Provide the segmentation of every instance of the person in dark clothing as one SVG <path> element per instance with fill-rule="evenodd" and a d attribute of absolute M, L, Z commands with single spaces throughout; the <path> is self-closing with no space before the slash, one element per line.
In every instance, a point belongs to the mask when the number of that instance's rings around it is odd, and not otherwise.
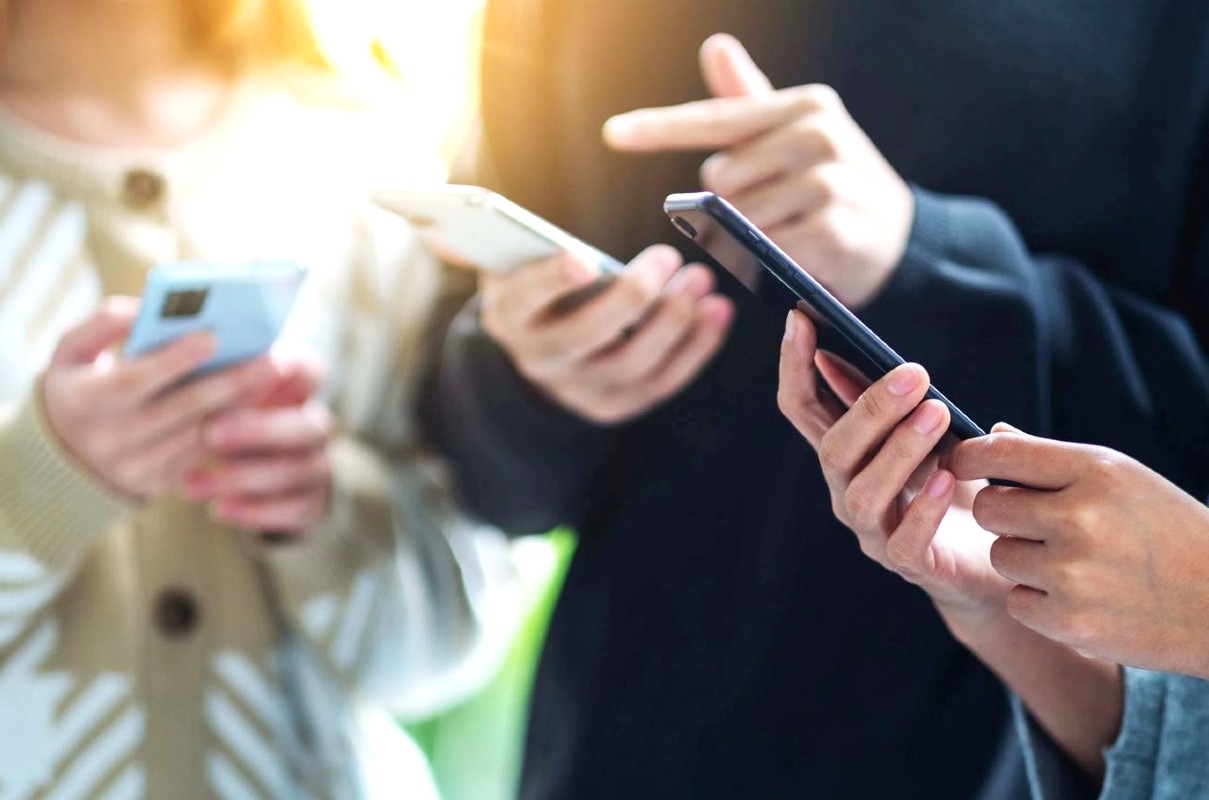
<path fill-rule="evenodd" d="M 490 1 L 485 52 L 482 150 L 494 168 L 493 187 L 619 257 L 676 236 L 658 209 L 666 193 L 696 188 L 702 154 L 631 155 L 607 150 L 598 132 L 610 114 L 699 99 L 703 92 L 692 53 L 707 35 L 724 28 L 745 41 L 777 87 L 819 82 L 834 86 L 851 116 L 910 187 L 910 232 L 897 265 L 857 313 L 905 356 L 926 365 L 937 385 L 977 421 L 1006 419 L 1040 435 L 1103 444 L 1132 455 L 1194 492 L 1209 476 L 1209 392 L 1204 349 L 1209 336 L 1208 184 L 1203 156 L 1209 95 L 1209 6 L 1133 1 L 1106 14 L 1075 3 L 973 0 L 933 3 L 815 2 L 518 2 Z M 624 422 L 594 423 L 522 371 L 480 324 L 475 303 L 453 323 L 425 391 L 425 411 L 469 507 L 508 529 L 531 532 L 566 522 L 582 537 L 550 629 L 535 688 L 522 785 L 523 797 L 972 797 L 986 781 L 1006 714 L 1001 687 L 946 632 L 926 598 L 866 562 L 833 516 L 815 456 L 776 410 L 777 361 L 783 318 L 720 270 L 717 286 L 736 310 L 724 346 L 698 377 L 665 402 Z"/>

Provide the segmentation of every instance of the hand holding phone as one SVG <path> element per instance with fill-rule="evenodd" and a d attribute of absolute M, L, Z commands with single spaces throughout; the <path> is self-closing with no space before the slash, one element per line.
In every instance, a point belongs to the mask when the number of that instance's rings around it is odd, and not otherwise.
<path fill-rule="evenodd" d="M 481 279 L 481 325 L 500 346 L 523 377 L 558 404 L 587 420 L 604 425 L 616 424 L 640 415 L 681 390 L 714 355 L 723 342 L 734 313 L 730 300 L 715 294 L 713 274 L 700 264 L 681 268 L 681 258 L 673 248 L 656 245 L 638 256 L 600 294 L 565 313 L 559 310 L 560 302 L 595 281 L 594 269 L 571 256 L 557 257 L 505 275 L 485 273 Z"/>
<path fill-rule="evenodd" d="M 496 193 L 481 187 L 449 184 L 415 189 L 382 189 L 375 193 L 374 199 L 377 204 L 407 220 L 440 253 L 487 272 L 504 273 L 566 253 L 607 275 L 619 272 L 623 266 L 620 262 L 530 211 Z"/>
<path fill-rule="evenodd" d="M 790 312 L 782 345 L 778 400 L 781 410 L 817 452 L 837 517 L 859 537 L 862 553 L 926 591 L 955 630 L 1004 615 L 1010 583 L 998 575 L 990 563 L 990 548 L 996 537 L 978 526 L 972 512 L 974 498 L 986 481 L 957 481 L 936 452 L 951 419 L 947 405 L 927 396 L 930 382 L 924 368 L 914 364 L 900 365 L 871 385 L 854 368 L 817 349 L 817 331 L 807 315 L 796 310 Z M 835 396 L 821 390 L 824 380 Z"/>
<path fill-rule="evenodd" d="M 201 429 L 206 453 L 205 463 L 185 476 L 185 491 L 192 500 L 208 503 L 213 518 L 238 527 L 290 536 L 310 531 L 327 515 L 331 498 L 332 469 L 327 450 L 333 428 L 331 413 L 319 395 L 327 369 L 317 358 L 276 354 L 270 359 L 271 373 L 263 391 L 250 402 L 214 415 Z"/>
<path fill-rule="evenodd" d="M 216 351 L 194 374 L 210 372 L 268 353 L 287 318 L 306 273 L 303 268 L 290 261 L 251 261 L 226 264 L 183 262 L 157 266 L 149 272 L 140 311 L 125 347 L 126 357 L 143 355 L 191 333 L 208 332 L 216 338 Z"/>
<path fill-rule="evenodd" d="M 195 331 L 144 355 L 123 359 L 108 358 L 109 351 L 127 338 L 139 312 L 139 303 L 131 297 L 108 298 L 93 316 L 64 335 L 40 383 L 41 401 L 49 426 L 60 443 L 95 480 L 131 500 L 148 500 L 170 492 L 202 460 L 201 428 L 211 414 L 247 401 L 262 391 L 270 374 L 267 359 L 254 359 L 224 371 L 187 381 L 215 357 L 219 345 L 213 334 Z"/>
<path fill-rule="evenodd" d="M 762 268 L 786 286 L 799 300 L 799 307 L 812 317 L 815 323 L 833 329 L 853 347 L 864 363 L 857 365 L 868 377 L 875 380 L 907 362 L 883 341 L 767 236 L 725 200 L 711 192 L 669 195 L 665 203 L 665 213 L 680 232 L 696 242 L 723 266 L 741 275 L 757 272 Z M 950 430 L 959 440 L 983 436 L 985 432 L 934 386 L 929 386 L 926 396 L 945 405 L 951 418 Z"/>

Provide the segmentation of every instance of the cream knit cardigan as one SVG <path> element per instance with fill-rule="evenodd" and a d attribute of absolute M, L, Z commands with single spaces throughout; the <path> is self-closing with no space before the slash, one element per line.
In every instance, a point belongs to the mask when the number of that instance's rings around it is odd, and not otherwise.
<path fill-rule="evenodd" d="M 459 521 L 416 448 L 411 409 L 411 385 L 429 316 L 442 291 L 440 269 L 402 224 L 367 208 L 371 185 L 443 178 L 435 150 L 400 119 L 327 103 L 308 90 L 264 79 L 240 87 L 219 121 L 193 142 L 170 152 L 114 151 L 68 143 L 0 113 L 0 798 L 264 798 L 364 796 L 417 797 L 430 792 L 423 766 L 373 710 L 384 704 L 415 710 L 440 703 L 474 678 L 466 659 L 480 650 L 484 608 L 501 606 L 486 595 L 501 584 L 485 567 L 486 534 Z M 179 259 L 226 259 L 293 258 L 311 271 L 281 343 L 324 355 L 332 368 L 326 391 L 341 430 L 333 446 L 335 497 L 331 518 L 302 545 L 268 547 L 253 534 L 216 524 L 199 505 L 172 498 L 137 507 L 111 495 L 73 463 L 48 430 L 32 388 L 62 333 L 90 313 L 103 294 L 139 294 L 149 266 Z M 269 574 L 297 643 L 284 656 L 263 576 Z M 290 702 L 288 673 L 302 688 L 303 703 Z M 323 746 L 299 744 L 302 726 L 317 734 Z"/>

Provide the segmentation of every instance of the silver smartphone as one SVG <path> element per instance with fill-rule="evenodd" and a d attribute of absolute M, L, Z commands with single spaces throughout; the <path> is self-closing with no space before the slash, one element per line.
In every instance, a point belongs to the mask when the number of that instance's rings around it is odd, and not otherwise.
<path fill-rule="evenodd" d="M 562 252 L 569 252 L 600 268 L 603 274 L 617 273 L 623 266 L 620 262 L 530 211 L 496 193 L 482 187 L 450 184 L 437 186 L 400 189 L 383 189 L 374 193 L 374 202 L 406 219 L 439 254 L 482 270 L 494 272 L 508 272 L 531 262 L 553 257 Z"/>

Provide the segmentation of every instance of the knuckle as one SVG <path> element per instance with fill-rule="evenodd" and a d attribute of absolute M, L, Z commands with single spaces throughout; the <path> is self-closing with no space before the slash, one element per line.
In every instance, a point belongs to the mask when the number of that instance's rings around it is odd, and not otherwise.
<path fill-rule="evenodd" d="M 857 527 L 863 531 L 877 526 L 877 512 L 871 492 L 861 482 L 853 481 L 844 492 L 844 502 L 847 507 L 849 516 Z"/>
<path fill-rule="evenodd" d="M 822 438 L 818 451 L 818 456 L 821 468 L 826 476 L 834 476 L 840 474 L 845 467 L 839 451 L 835 445 L 830 430 Z"/>
<path fill-rule="evenodd" d="M 816 83 L 804 86 L 804 94 L 812 100 L 818 110 L 832 110 L 844 107 L 840 93 L 828 84 Z"/>
<path fill-rule="evenodd" d="M 839 159 L 839 141 L 837 137 L 829 126 L 821 124 L 816 120 L 799 122 L 801 129 L 800 134 L 804 145 L 813 156 L 820 161 L 827 162 L 833 162 Z"/>
<path fill-rule="evenodd" d="M 1094 534 L 1100 529 L 1103 522 L 1103 513 L 1096 502 L 1082 501 L 1075 504 L 1064 513 L 1060 522 L 1062 530 L 1069 535 L 1080 537 L 1089 534 Z"/>
<path fill-rule="evenodd" d="M 879 421 L 887 414 L 887 403 L 876 388 L 864 392 L 858 401 L 861 410 L 860 412 L 867 420 L 875 422 Z"/>
<path fill-rule="evenodd" d="M 1095 447 L 1092 451 L 1092 457 L 1089 471 L 1098 482 L 1113 486 L 1124 484 L 1130 463 L 1128 458 L 1107 448 Z"/>

